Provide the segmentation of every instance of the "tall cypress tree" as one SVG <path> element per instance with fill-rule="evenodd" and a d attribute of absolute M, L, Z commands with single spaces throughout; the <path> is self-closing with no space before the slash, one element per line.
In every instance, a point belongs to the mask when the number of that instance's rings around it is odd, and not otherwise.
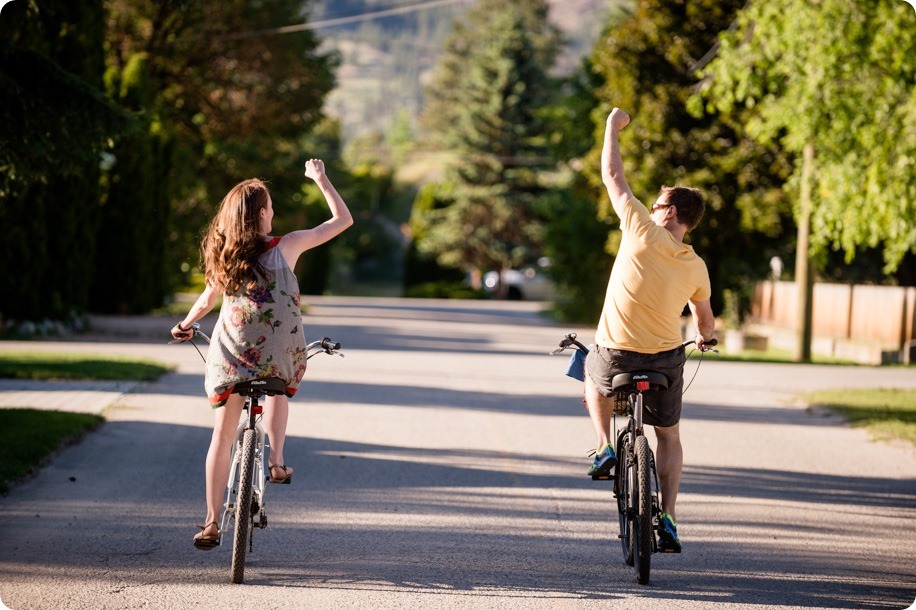
<path fill-rule="evenodd" d="M 93 267 L 99 195 L 100 153 L 108 147 L 108 141 L 128 131 L 133 121 L 101 94 L 103 63 L 103 13 L 101 0 L 76 3 L 50 0 L 39 3 L 16 2 L 5 6 L 2 15 L 3 38 L 0 44 L 0 121 L 4 125 L 0 137 L 0 220 L 5 236 L 0 245 L 0 261 L 11 293 L 0 305 L 0 318 L 23 320 L 58 319 L 86 308 Z"/>
<path fill-rule="evenodd" d="M 135 53 L 127 63 L 123 71 L 109 70 L 107 77 L 109 92 L 122 106 L 138 113 L 143 127 L 114 147 L 115 164 L 105 176 L 106 193 L 101 202 L 99 230 L 94 268 L 98 270 L 91 293 L 90 306 L 93 311 L 108 313 L 143 313 L 162 302 L 166 292 L 166 280 L 164 270 L 164 251 L 170 206 L 167 184 L 168 165 L 166 137 L 158 117 L 154 115 L 154 106 L 148 71 L 148 59 L 146 53 Z"/>
<path fill-rule="evenodd" d="M 485 269 L 506 270 L 532 256 L 540 246 L 543 228 L 534 208 L 543 191 L 535 171 L 544 158 L 544 127 L 537 112 L 545 103 L 549 82 L 546 74 L 557 49 L 555 31 L 547 22 L 546 2 L 497 2 L 489 0 L 475 4 L 450 38 L 436 79 L 428 91 L 431 100 L 425 117 L 434 138 L 453 154 L 455 162 L 445 175 L 441 206 L 428 212 L 423 221 L 427 231 L 418 246 L 421 252 L 436 256 L 441 264 L 468 270 L 477 281 Z"/>

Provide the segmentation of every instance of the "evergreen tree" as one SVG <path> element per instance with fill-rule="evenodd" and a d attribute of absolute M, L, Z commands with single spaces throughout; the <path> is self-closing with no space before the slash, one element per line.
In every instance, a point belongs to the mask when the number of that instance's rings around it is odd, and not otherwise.
<path fill-rule="evenodd" d="M 524 261 L 536 252 L 542 240 L 542 226 L 534 206 L 544 191 L 536 176 L 537 165 L 544 163 L 545 146 L 544 127 L 537 111 L 545 104 L 548 87 L 547 71 L 556 49 L 546 18 L 546 2 L 498 2 L 487 0 L 474 5 L 449 39 L 439 72 L 428 92 L 431 101 L 426 116 L 434 138 L 452 153 L 456 161 L 443 182 L 449 186 L 440 205 L 427 213 L 425 239 L 417 244 L 420 252 L 436 256 L 441 264 L 468 270 L 478 286 L 481 272 L 487 269 L 505 270 Z"/>
<path fill-rule="evenodd" d="M 604 81 L 596 71 L 590 58 L 585 58 L 575 72 L 558 83 L 560 95 L 545 111 L 550 131 L 550 152 L 556 164 L 558 178 L 544 204 L 546 226 L 544 252 L 550 260 L 547 272 L 558 291 L 553 306 L 554 314 L 561 319 L 595 325 L 603 303 L 613 258 L 605 248 L 611 226 L 610 220 L 604 213 L 599 220 L 595 187 L 581 170 L 582 160 L 593 146 L 595 127 L 591 118 L 600 101 L 596 97 Z"/>

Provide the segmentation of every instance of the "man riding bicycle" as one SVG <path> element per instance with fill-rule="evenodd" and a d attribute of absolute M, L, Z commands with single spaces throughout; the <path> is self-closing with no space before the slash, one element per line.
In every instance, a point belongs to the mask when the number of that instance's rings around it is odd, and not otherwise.
<path fill-rule="evenodd" d="M 619 220 L 623 238 L 612 270 L 595 338 L 596 347 L 587 355 L 585 399 L 599 442 L 594 461 L 588 472 L 593 477 L 607 476 L 617 463 L 612 441 L 611 418 L 615 404 L 611 380 L 618 373 L 654 369 L 669 377 L 669 388 L 645 395 L 644 422 L 654 427 L 658 442 L 656 459 L 661 495 L 659 546 L 661 551 L 680 552 L 681 546 L 676 530 L 675 505 L 683 464 L 683 456 L 679 432 L 685 351 L 682 345 L 680 318 L 685 305 L 689 305 L 698 334 L 696 342 L 700 348 L 713 339 L 714 319 L 710 303 L 711 288 L 706 265 L 689 245 L 682 243 L 685 234 L 697 226 L 705 210 L 705 202 L 699 190 L 680 186 L 663 187 L 651 211 L 635 198 L 625 179 L 618 139 L 619 131 L 629 123 L 631 117 L 618 108 L 614 108 L 607 119 L 601 162 L 602 177 Z"/>

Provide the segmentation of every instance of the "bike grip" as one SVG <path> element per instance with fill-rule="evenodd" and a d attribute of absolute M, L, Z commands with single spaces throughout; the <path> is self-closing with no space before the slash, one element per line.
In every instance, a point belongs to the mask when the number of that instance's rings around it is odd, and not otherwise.
<path fill-rule="evenodd" d="M 704 342 L 704 345 L 709 346 L 716 346 L 718 343 L 717 339 L 713 339 L 707 342 Z"/>
<path fill-rule="evenodd" d="M 334 351 L 339 350 L 341 346 L 340 342 L 334 342 L 329 338 L 326 337 L 321 340 L 321 344 L 320 344 L 322 348 L 327 349 Z"/>

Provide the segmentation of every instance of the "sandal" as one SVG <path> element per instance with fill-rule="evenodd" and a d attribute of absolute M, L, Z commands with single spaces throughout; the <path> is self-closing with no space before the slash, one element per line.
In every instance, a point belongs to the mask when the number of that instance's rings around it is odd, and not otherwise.
<path fill-rule="evenodd" d="M 293 475 L 292 469 L 284 465 L 278 465 L 269 465 L 270 474 L 269 481 L 270 483 L 281 484 L 291 484 L 291 480 Z M 273 469 L 282 469 L 285 476 L 278 478 L 273 476 Z"/>
<path fill-rule="evenodd" d="M 213 521 L 204 526 L 198 525 L 196 527 L 202 530 L 200 534 L 194 535 L 193 542 L 194 547 L 200 550 L 211 550 L 220 545 L 220 534 L 217 521 Z M 217 532 L 216 536 L 205 536 L 204 531 L 212 525 L 217 525 Z"/>

